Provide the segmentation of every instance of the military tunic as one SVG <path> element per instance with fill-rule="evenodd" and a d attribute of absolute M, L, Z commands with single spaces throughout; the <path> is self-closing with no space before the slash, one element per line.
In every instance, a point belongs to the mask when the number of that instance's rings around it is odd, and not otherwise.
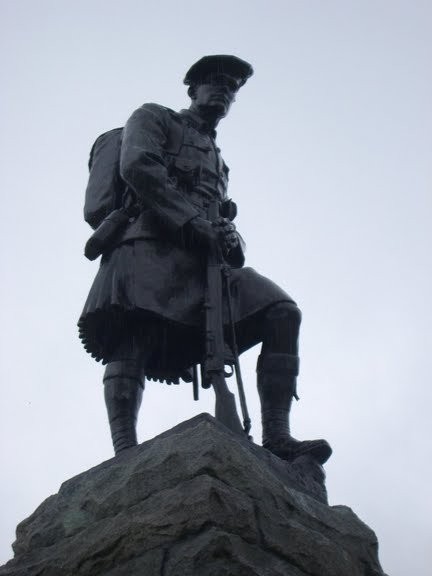
<path fill-rule="evenodd" d="M 124 129 L 120 165 L 121 176 L 138 195 L 141 207 L 140 215 L 131 222 L 111 251 L 103 255 L 100 266 L 79 321 L 80 336 L 87 351 L 103 363 L 138 355 L 143 346 L 152 349 L 151 359 L 147 361 L 146 374 L 172 378 L 178 376 L 184 369 L 200 361 L 203 351 L 203 301 L 206 277 L 206 266 L 204 253 L 187 245 L 184 226 L 195 216 L 206 218 L 210 201 L 216 198 L 222 203 L 227 200 L 228 169 L 215 142 L 215 135 L 200 117 L 187 110 L 177 113 L 156 104 L 145 104 L 132 115 Z M 292 300 L 281 288 L 251 268 L 237 268 L 234 262 L 230 281 L 235 324 L 248 328 L 239 331 L 239 349 L 243 351 L 261 340 L 258 322 L 252 321 L 256 315 L 273 303 Z M 228 322 L 226 302 L 223 307 L 224 323 Z"/>

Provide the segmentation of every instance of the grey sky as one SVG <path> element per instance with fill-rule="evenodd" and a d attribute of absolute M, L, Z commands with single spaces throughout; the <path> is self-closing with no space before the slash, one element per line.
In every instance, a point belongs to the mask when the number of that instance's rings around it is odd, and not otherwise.
<path fill-rule="evenodd" d="M 195 1 L 39 1 L 1 0 L 2 91 L 1 172 L 3 207 L 1 213 L 2 325 L 0 349 L 3 398 L 0 419 L 2 449 L 0 561 L 10 559 L 15 526 L 70 477 L 112 456 L 102 394 L 102 367 L 85 354 L 77 338 L 76 322 L 97 268 L 81 255 L 90 230 L 82 219 L 87 157 L 92 142 L 99 133 L 122 124 L 136 107 L 151 100 L 178 110 L 189 103 L 181 80 L 189 65 L 204 54 L 233 53 L 253 63 L 255 75 L 240 92 L 229 118 L 220 123 L 218 141 L 230 170 L 230 193 L 240 206 L 238 225 L 248 245 L 247 263 L 288 290 L 302 308 L 300 403 L 293 408 L 293 433 L 300 438 L 326 437 L 335 451 L 326 467 L 330 504 L 348 504 L 378 534 L 382 566 L 392 576 L 427 576 L 431 563 L 432 507 L 430 497 L 432 332 L 430 247 L 431 243 L 431 35 L 432 5 L 426 1 L 373 0 Z M 213 411 L 212 392 L 203 391 L 200 403 L 193 403 L 190 385 L 171 387 L 149 383 L 138 423 L 142 441 L 201 411 Z M 253 384 L 257 349 L 248 352 L 242 360 L 256 441 L 260 438 L 258 398 Z"/>

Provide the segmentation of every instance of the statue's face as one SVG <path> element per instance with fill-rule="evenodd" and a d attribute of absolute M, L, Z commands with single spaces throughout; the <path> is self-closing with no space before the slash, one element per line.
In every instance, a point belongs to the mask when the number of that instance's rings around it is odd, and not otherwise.
<path fill-rule="evenodd" d="M 228 112 L 238 90 L 241 82 L 236 78 L 225 74 L 220 74 L 207 78 L 203 83 L 198 85 L 195 90 L 194 103 L 198 108 L 211 108 L 215 116 L 224 117 Z"/>

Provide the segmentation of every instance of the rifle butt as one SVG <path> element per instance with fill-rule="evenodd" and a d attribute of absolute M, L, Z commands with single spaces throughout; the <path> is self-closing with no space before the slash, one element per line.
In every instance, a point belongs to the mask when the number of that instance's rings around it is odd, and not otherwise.
<path fill-rule="evenodd" d="M 224 376 L 221 374 L 214 374 L 212 377 L 212 383 L 215 393 L 216 400 L 215 411 L 215 417 L 218 420 L 233 432 L 237 434 L 244 435 L 244 430 L 239 418 L 236 406 L 234 393 L 230 392 L 226 384 Z"/>

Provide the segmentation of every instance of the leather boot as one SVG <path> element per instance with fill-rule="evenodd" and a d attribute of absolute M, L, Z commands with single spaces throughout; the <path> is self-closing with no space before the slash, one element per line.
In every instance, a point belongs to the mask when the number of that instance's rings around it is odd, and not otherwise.
<path fill-rule="evenodd" d="M 302 455 L 309 455 L 321 464 L 327 461 L 332 452 L 330 445 L 324 440 L 298 441 L 290 435 L 289 414 L 293 397 L 297 398 L 296 391 L 296 380 L 299 362 L 298 356 L 284 353 L 270 353 L 259 356 L 257 369 L 258 379 L 258 390 L 261 402 L 263 437 L 263 446 L 282 459 L 291 461 Z"/>
<path fill-rule="evenodd" d="M 116 455 L 126 449 L 137 445 L 136 425 L 138 413 L 141 404 L 143 392 L 143 381 L 138 375 L 136 370 L 127 363 L 121 361 L 108 364 L 104 378 L 105 399 L 114 450 Z"/>

